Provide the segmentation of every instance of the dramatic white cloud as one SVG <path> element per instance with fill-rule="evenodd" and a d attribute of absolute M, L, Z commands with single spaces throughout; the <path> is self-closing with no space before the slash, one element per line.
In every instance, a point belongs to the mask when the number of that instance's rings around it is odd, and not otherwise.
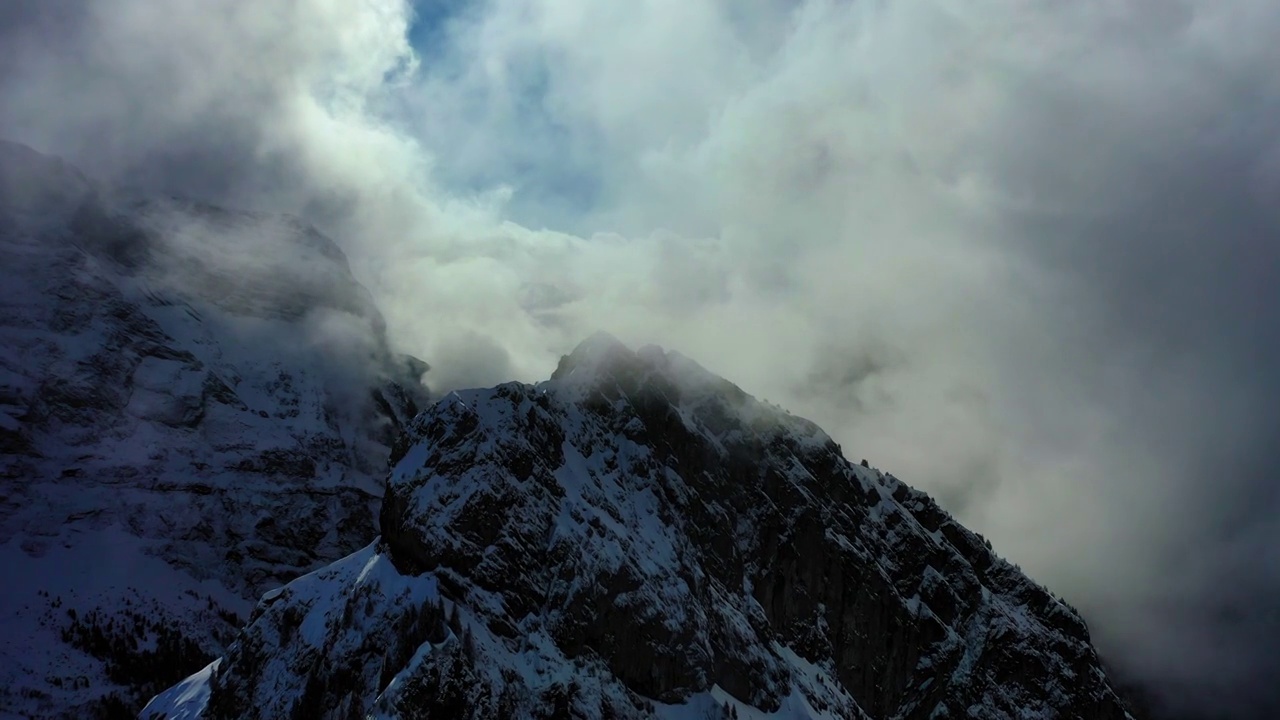
<path fill-rule="evenodd" d="M 676 348 L 760 395 L 823 423 L 850 452 L 931 491 L 1019 563 L 1086 609 L 1107 649 L 1147 680 L 1212 701 L 1267 702 L 1280 621 L 1269 613 L 1280 593 L 1275 557 L 1278 459 L 1271 444 L 1280 343 L 1276 307 L 1280 110 L 1280 11 L 1264 0 L 1007 0 L 890 2 L 810 0 L 447 3 L 207 0 L 169 4 L 132 0 L 55 4 L 17 0 L 0 11 L 3 134 L 73 160 L 101 178 L 230 203 L 300 213 L 339 238 L 386 313 L 394 340 L 433 363 L 437 387 L 546 377 L 559 355 L 595 329 Z"/>

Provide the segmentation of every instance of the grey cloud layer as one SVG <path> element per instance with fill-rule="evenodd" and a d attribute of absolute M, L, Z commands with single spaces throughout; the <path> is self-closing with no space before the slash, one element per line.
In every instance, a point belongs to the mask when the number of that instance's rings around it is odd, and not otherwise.
<path fill-rule="evenodd" d="M 1125 666 L 1171 693 L 1236 709 L 1275 701 L 1278 570 L 1277 425 L 1277 226 L 1280 11 L 1264 0 L 1081 2 L 742 2 L 530 3 L 496 0 L 457 7 L 416 54 L 406 41 L 413 9 L 400 0 L 159 3 L 136 0 L 49 4 L 21 0 L 2 9 L 3 132 L 119 181 L 253 207 L 300 212 L 342 238 L 404 347 L 433 361 L 439 386 L 545 377 L 558 355 L 595 328 L 678 348 L 757 393 L 821 422 L 849 449 L 934 492 L 1017 561 L 1090 612 L 1102 641 Z"/>

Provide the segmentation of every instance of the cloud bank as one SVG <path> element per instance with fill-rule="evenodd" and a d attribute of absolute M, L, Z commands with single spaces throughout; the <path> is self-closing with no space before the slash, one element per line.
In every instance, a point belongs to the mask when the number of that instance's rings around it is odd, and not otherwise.
<path fill-rule="evenodd" d="M 1279 11 L 1267 0 L 1005 0 L 896 2 L 800 0 L 586 2 L 302 0 L 281 3 L 15 0 L 0 7 L 0 134 L 66 157 L 94 175 L 131 187 L 302 215 L 339 238 L 385 313 L 393 340 L 432 363 L 436 388 L 546 377 L 559 355 L 596 329 L 677 348 L 753 392 L 822 423 L 851 452 L 930 491 L 1030 572 L 1081 606 L 1114 662 L 1184 707 L 1232 715 L 1280 710 L 1270 679 L 1280 674 L 1280 486 L 1276 435 L 1280 356 L 1280 202 Z"/>

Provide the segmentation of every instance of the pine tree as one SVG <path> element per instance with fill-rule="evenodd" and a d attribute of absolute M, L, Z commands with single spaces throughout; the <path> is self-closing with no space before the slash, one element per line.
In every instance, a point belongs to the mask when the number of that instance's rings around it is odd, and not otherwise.
<path fill-rule="evenodd" d="M 474 638 L 470 628 L 464 628 L 462 638 L 462 644 L 463 656 L 469 663 L 474 664 L 476 657 L 476 650 L 474 642 Z"/>
<path fill-rule="evenodd" d="M 324 682 L 317 667 L 309 676 L 303 692 L 294 704 L 291 711 L 291 717 L 295 720 L 307 720 L 320 717 L 324 710 L 325 691 Z"/>
<path fill-rule="evenodd" d="M 384 652 L 381 658 L 381 665 L 378 691 L 381 692 L 387 688 L 396 673 L 396 669 L 394 665 L 386 652 Z"/>
<path fill-rule="evenodd" d="M 460 620 L 456 602 L 450 608 L 448 619 L 448 624 L 451 630 L 454 632 L 455 636 L 460 636 L 462 632 L 461 620 Z"/>

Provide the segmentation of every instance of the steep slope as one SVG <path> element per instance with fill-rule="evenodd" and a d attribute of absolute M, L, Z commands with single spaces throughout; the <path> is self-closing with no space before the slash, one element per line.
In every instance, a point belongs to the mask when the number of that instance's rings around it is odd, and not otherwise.
<path fill-rule="evenodd" d="M 381 518 L 381 541 L 264 597 L 228 653 L 198 676 L 156 698 L 143 717 L 269 718 L 276 717 L 522 718 L 533 717 L 1038 718 L 1126 718 L 1077 613 L 994 554 L 981 538 L 960 526 L 929 499 L 886 474 L 850 463 L 836 444 L 815 425 L 758 401 L 678 354 L 648 346 L 635 353 L 607 336 L 596 336 L 565 358 L 549 382 L 451 393 L 415 419 L 395 447 Z"/>
<path fill-rule="evenodd" d="M 389 443 L 425 400 L 421 362 L 389 352 L 381 317 L 333 242 L 294 219 L 239 213 L 177 200 L 139 200 L 115 197 L 64 163 L 16 144 L 0 143 L 0 360 L 0 626 L 0 717 L 86 716 L 92 711 L 136 709 L 154 692 L 218 654 L 257 595 L 371 542 Z"/>

